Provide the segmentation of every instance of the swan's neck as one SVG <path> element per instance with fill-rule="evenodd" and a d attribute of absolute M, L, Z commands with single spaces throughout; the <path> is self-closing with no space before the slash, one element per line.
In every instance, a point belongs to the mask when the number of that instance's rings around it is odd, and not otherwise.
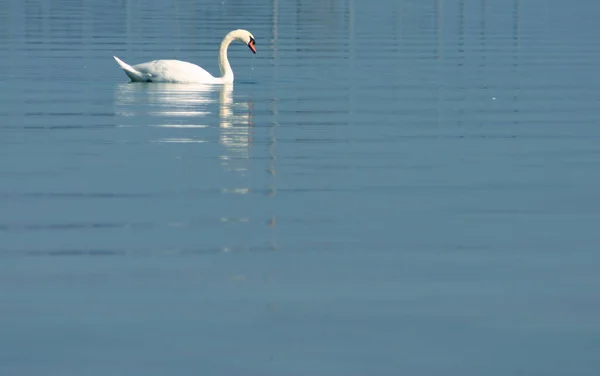
<path fill-rule="evenodd" d="M 225 83 L 232 83 L 234 78 L 233 72 L 230 65 L 227 55 L 228 47 L 235 38 L 231 32 L 225 36 L 220 46 L 219 55 L 219 67 L 222 75 L 221 80 Z"/>

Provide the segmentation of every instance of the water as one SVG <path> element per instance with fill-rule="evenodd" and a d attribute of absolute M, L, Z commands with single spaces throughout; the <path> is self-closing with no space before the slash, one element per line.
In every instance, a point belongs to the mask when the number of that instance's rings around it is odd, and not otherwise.
<path fill-rule="evenodd" d="M 600 369 L 599 233 L 600 99 L 598 2 L 526 1 L 223 1 L 3 1 L 0 6 L 0 279 L 0 374 L 5 375 L 505 375 L 509 374 L 596 375 Z M 257 37 L 257 56 L 241 44 L 231 45 L 229 54 L 236 78 L 234 88 L 210 89 L 193 85 L 130 84 L 112 58 L 113 54 L 132 64 L 159 58 L 175 58 L 194 62 L 217 74 L 216 52 L 223 35 L 235 28 L 247 28 Z"/>

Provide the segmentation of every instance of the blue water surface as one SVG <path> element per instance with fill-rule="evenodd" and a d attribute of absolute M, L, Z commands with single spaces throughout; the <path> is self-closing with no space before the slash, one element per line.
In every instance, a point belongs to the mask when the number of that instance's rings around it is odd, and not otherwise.
<path fill-rule="evenodd" d="M 0 375 L 110 375 L 370 375 L 600 375 L 600 199 L 600 51 L 597 1 L 521 0 L 502 1 L 400 0 L 265 1 L 3 0 L 0 9 Z M 111 56 L 135 64 L 155 59 L 182 59 L 218 74 L 217 51 L 224 34 L 237 27 L 250 30 L 256 38 L 257 55 L 241 44 L 231 44 L 228 55 L 235 74 L 234 87 L 163 84 L 131 84 Z"/>

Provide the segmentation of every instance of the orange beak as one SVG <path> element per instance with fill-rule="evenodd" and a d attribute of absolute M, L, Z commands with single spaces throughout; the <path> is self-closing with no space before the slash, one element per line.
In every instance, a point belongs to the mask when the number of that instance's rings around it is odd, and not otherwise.
<path fill-rule="evenodd" d="M 248 44 L 249 47 L 254 54 L 256 54 L 255 42 L 252 38 Z"/>

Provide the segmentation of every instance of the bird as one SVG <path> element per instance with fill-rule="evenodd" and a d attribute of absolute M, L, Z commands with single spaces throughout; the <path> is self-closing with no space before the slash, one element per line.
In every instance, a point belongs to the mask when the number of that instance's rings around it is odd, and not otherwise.
<path fill-rule="evenodd" d="M 247 45 L 254 54 L 256 54 L 256 42 L 254 37 L 249 31 L 242 29 L 238 29 L 229 32 L 223 39 L 220 46 L 218 59 L 221 76 L 217 77 L 212 76 L 209 72 L 197 65 L 189 62 L 177 60 L 155 60 L 131 66 L 120 59 L 116 56 L 113 56 L 117 63 L 125 72 L 132 82 L 141 82 L 182 83 L 217 84 L 232 84 L 234 80 L 234 75 L 228 60 L 227 51 L 230 44 L 234 41 L 239 41 Z"/>

